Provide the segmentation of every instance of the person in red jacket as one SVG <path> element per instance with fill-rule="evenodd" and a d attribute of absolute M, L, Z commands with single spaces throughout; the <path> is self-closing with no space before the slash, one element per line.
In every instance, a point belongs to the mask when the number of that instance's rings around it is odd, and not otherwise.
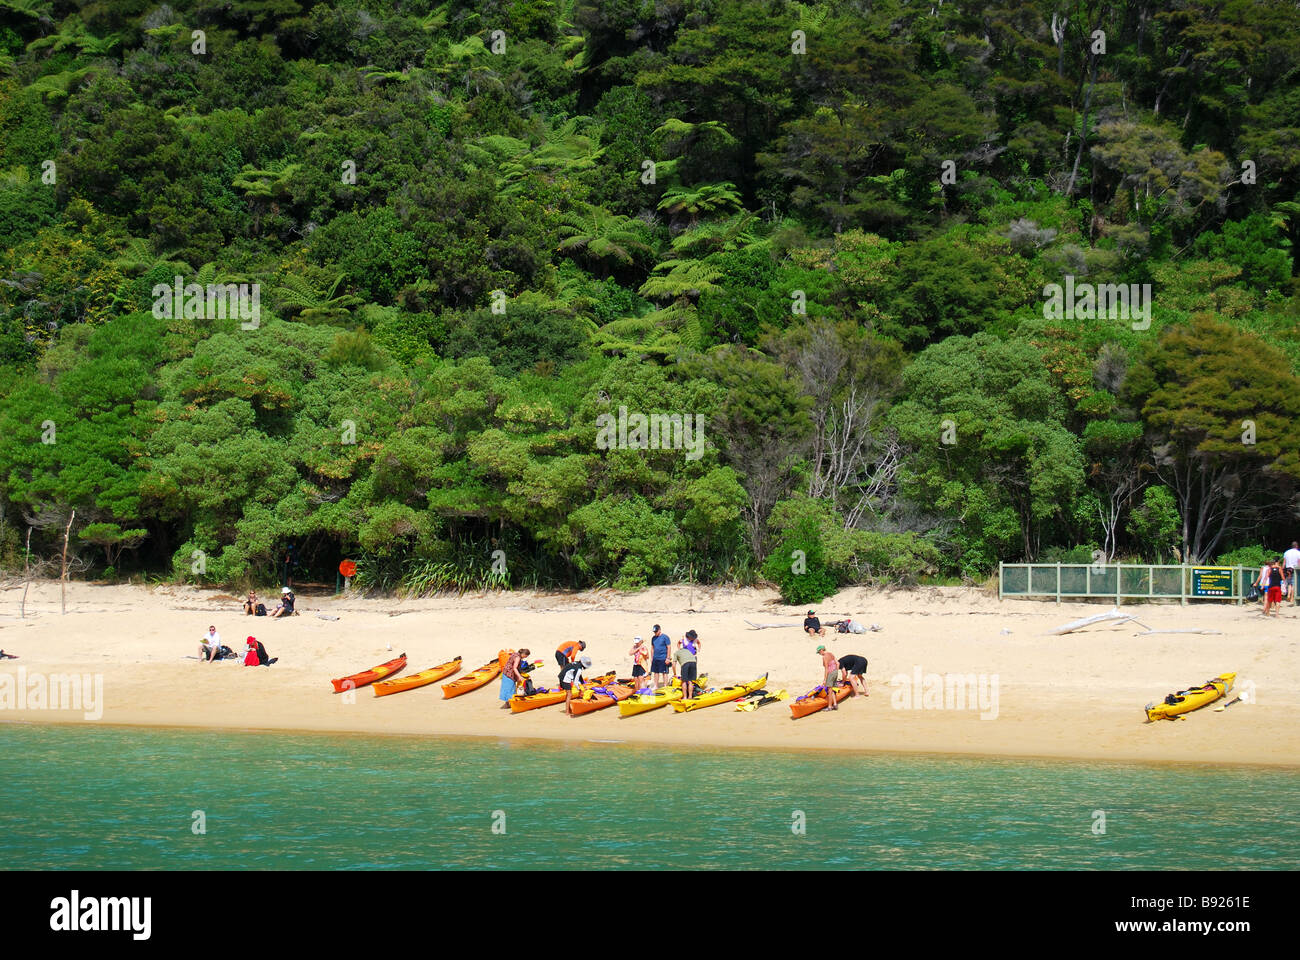
<path fill-rule="evenodd" d="M 251 636 L 246 639 L 248 648 L 243 665 L 248 666 L 269 665 L 277 661 L 269 657 L 263 644 Z"/>

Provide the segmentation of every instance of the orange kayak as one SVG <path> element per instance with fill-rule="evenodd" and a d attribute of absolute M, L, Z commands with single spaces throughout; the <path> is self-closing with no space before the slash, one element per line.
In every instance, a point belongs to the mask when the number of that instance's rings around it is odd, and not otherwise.
<path fill-rule="evenodd" d="M 509 703 L 512 713 L 519 713 L 564 702 L 566 695 L 566 691 L 558 688 L 525 696 L 516 696 L 511 698 Z M 580 691 L 608 683 L 616 677 L 613 672 L 593 678 L 575 688 L 575 704 Z"/>
<path fill-rule="evenodd" d="M 404 669 L 407 663 L 407 655 L 403 652 L 399 657 L 365 671 L 347 677 L 331 680 L 336 693 L 367 685 Z"/>
<path fill-rule="evenodd" d="M 501 663 L 495 659 L 481 667 L 450 683 L 442 686 L 444 700 L 456 697 L 480 688 L 499 676 L 501 672 Z"/>
<path fill-rule="evenodd" d="M 462 658 L 458 656 L 452 660 L 442 664 L 408 676 L 389 679 L 375 683 L 372 689 L 377 697 L 391 694 L 428 685 L 458 672 L 461 668 Z"/>
<path fill-rule="evenodd" d="M 829 700 L 826 695 L 824 686 L 820 686 L 791 702 L 792 719 L 797 719 L 825 709 L 829 706 Z M 835 686 L 835 693 L 838 703 L 853 695 L 853 687 L 847 683 L 840 683 Z"/>
<path fill-rule="evenodd" d="M 607 684 L 600 687 L 604 692 L 597 692 L 596 688 L 589 688 L 583 691 L 582 699 L 575 698 L 571 704 L 574 715 L 582 715 L 611 706 L 626 699 L 634 694 L 636 689 L 635 681 L 629 679 Z"/>

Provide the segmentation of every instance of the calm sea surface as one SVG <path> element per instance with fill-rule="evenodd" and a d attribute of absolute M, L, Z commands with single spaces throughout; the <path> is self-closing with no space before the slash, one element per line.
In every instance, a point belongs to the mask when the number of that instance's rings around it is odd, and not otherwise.
<path fill-rule="evenodd" d="M 544 743 L 524 740 L 367 737 L 2 724 L 0 728 L 0 869 L 557 869 L 572 868 L 873 869 L 1295 869 L 1300 863 L 1300 774 L 1285 771 L 841 754 L 684 750 L 609 742 Z"/>

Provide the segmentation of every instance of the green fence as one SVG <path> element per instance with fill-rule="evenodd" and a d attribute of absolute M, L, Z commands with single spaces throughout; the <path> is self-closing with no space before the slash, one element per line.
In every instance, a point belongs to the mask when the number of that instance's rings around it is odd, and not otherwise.
<path fill-rule="evenodd" d="M 1000 563 L 999 568 L 999 599 L 1010 597 L 1054 597 L 1058 603 L 1064 598 L 1093 598 L 1110 599 L 1118 606 L 1125 600 L 1177 599 L 1184 605 L 1191 599 L 1229 600 L 1241 604 L 1258 572 L 1257 568 L 1203 565 Z"/>

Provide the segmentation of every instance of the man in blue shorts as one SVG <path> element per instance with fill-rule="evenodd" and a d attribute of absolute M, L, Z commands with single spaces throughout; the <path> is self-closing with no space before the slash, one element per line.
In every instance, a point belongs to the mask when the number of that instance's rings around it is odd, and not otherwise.
<path fill-rule="evenodd" d="M 670 670 L 669 662 L 670 638 L 661 631 L 660 625 L 656 624 L 653 629 L 653 634 L 651 638 L 652 654 L 651 672 L 653 676 L 653 685 L 656 690 L 667 684 Z"/>

